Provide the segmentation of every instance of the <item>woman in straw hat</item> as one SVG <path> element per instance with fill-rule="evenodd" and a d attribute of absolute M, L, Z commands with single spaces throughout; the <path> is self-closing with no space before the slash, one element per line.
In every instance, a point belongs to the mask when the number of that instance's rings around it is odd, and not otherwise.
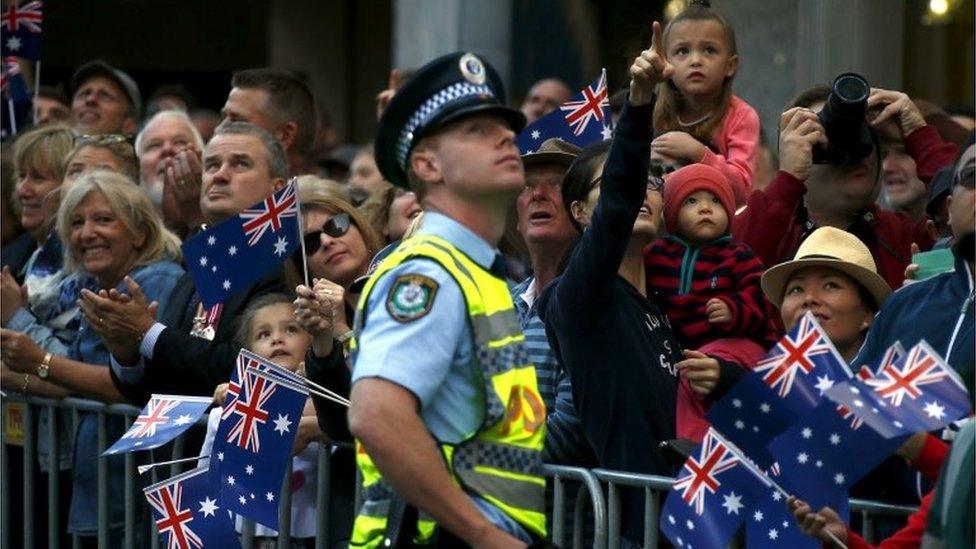
<path fill-rule="evenodd" d="M 822 227 L 813 232 L 800 246 L 793 260 L 773 266 L 764 273 L 761 283 L 764 292 L 771 302 L 779 307 L 784 325 L 789 329 L 808 311 L 812 312 L 844 359 L 850 361 L 855 357 L 862 344 L 876 312 L 881 308 L 891 289 L 879 274 L 874 260 L 867 246 L 852 234 L 833 227 Z"/>

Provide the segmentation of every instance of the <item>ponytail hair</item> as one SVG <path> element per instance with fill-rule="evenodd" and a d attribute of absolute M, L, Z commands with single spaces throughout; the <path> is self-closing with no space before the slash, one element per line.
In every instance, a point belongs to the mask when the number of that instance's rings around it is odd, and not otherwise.
<path fill-rule="evenodd" d="M 658 92 L 653 117 L 654 134 L 658 135 L 674 130 L 684 131 L 704 143 L 711 143 L 714 132 L 720 125 L 731 101 L 733 76 L 725 78 L 717 107 L 707 119 L 690 127 L 682 126 L 678 118 L 678 112 L 683 105 L 684 99 L 680 91 L 670 79 L 658 85 Z M 709 0 L 692 0 L 689 5 L 666 25 L 663 32 L 662 41 L 666 51 L 671 30 L 678 23 L 688 21 L 715 21 L 722 27 L 731 55 L 737 55 L 737 45 L 734 31 L 729 21 L 719 13 L 711 9 Z"/>

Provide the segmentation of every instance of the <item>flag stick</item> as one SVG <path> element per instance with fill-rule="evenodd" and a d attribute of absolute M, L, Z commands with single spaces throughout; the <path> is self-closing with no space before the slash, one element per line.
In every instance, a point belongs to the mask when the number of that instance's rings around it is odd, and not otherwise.
<path fill-rule="evenodd" d="M 35 74 L 33 106 L 32 111 L 33 116 L 32 119 L 32 123 L 36 125 L 38 117 L 38 111 L 37 100 L 39 92 L 40 82 L 40 74 L 41 64 L 39 58 L 35 63 Z"/>
<path fill-rule="evenodd" d="M 311 287 L 309 279 L 307 260 L 307 257 L 304 244 L 303 217 L 301 215 L 301 204 L 297 186 L 297 177 L 295 177 L 290 180 L 289 184 L 293 184 L 296 188 L 295 190 L 296 202 L 298 206 L 299 216 L 299 222 L 297 227 L 299 240 L 298 244 L 301 250 L 302 262 L 302 271 L 304 279 L 304 283 L 306 287 Z"/>
<path fill-rule="evenodd" d="M 193 456 L 191 457 L 183 458 L 179 459 L 153 463 L 146 465 L 142 465 L 137 467 L 138 473 L 141 475 L 147 471 L 155 467 L 187 462 L 196 460 L 200 459 L 200 456 Z"/>
<path fill-rule="evenodd" d="M 15 111 L 14 102 L 12 98 L 8 100 L 8 108 L 10 119 L 10 123 L 12 135 L 16 135 L 18 132 L 17 124 L 15 115 Z"/>

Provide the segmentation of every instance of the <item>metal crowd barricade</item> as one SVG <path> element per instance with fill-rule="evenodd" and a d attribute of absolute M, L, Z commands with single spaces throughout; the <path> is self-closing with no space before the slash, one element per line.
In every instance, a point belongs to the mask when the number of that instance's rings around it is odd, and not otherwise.
<path fill-rule="evenodd" d="M 578 484 L 580 488 L 573 503 L 572 547 L 584 545 L 587 498 L 593 515 L 593 548 L 619 547 L 621 539 L 621 487 L 643 488 L 645 500 L 644 547 L 656 547 L 660 537 L 658 525 L 662 495 L 671 489 L 674 478 L 598 469 L 590 470 L 581 468 L 546 464 L 543 472 L 551 482 L 553 494 L 552 541 L 561 546 L 566 542 L 566 482 Z M 27 511 L 33 508 L 35 496 L 33 482 L 37 465 L 36 416 L 41 407 L 47 409 L 53 419 L 47 424 L 47 435 L 52 442 L 50 446 L 52 470 L 46 486 L 48 497 L 48 536 L 50 547 L 57 547 L 61 535 L 58 499 L 60 495 L 57 468 L 59 463 L 58 424 L 54 415 L 60 408 L 73 410 L 73 426 L 77 427 L 80 411 L 97 413 L 98 447 L 105 450 L 113 441 L 107 439 L 106 422 L 110 416 L 126 416 L 128 424 L 140 411 L 131 405 L 109 405 L 77 398 L 54 400 L 11 393 L 0 393 L 4 408 L 9 403 L 23 403 L 22 428 L 24 434 L 22 479 L 8 467 L 7 413 L 0 414 L 2 445 L 0 452 L 0 546 L 9 547 L 18 540 L 10 540 L 11 509 L 14 504 Z M 195 466 L 190 463 L 153 468 L 149 474 L 151 480 L 140 483 L 136 468 L 137 454 L 126 454 L 125 459 L 124 537 L 122 546 L 134 549 L 142 538 L 147 538 L 152 549 L 160 548 L 160 540 L 153 523 L 141 534 L 136 529 L 146 526 L 137 523 L 139 509 L 148 510 L 140 489 L 141 485 L 159 481 Z M 316 549 L 328 547 L 330 536 L 329 527 L 330 476 L 334 447 L 351 448 L 347 443 L 320 447 L 318 461 Z M 867 541 L 874 543 L 877 518 L 882 517 L 905 517 L 916 511 L 915 507 L 852 499 L 850 512 L 860 514 L 862 521 L 861 534 Z M 98 548 L 107 548 L 109 543 L 107 461 L 103 458 L 98 463 Z M 281 528 L 278 534 L 279 547 L 290 544 L 290 474 L 284 481 L 279 513 Z M 24 512 L 22 547 L 30 549 L 36 546 L 34 538 L 36 518 L 32 512 Z M 241 540 L 244 548 L 255 547 L 254 526 L 246 521 Z M 11 483 L 20 481 L 23 486 L 23 502 L 11 502 Z M 171 459 L 181 459 L 186 449 L 181 436 L 172 445 Z M 80 547 L 80 537 L 73 536 L 73 547 Z M 205 415 L 196 425 L 206 427 Z M 360 504 L 358 489 L 354 506 Z"/>
<path fill-rule="evenodd" d="M 551 539 L 554 544 L 563 547 L 565 536 L 565 493 L 564 486 L 566 479 L 578 482 L 585 491 L 579 489 L 574 505 L 573 536 L 573 548 L 581 548 L 584 542 L 585 502 L 584 496 L 589 495 L 593 518 L 593 547 L 604 547 L 607 541 L 606 528 L 606 513 L 602 490 L 596 477 L 589 470 L 582 468 L 547 464 L 544 468 L 544 475 L 552 480 L 553 494 L 553 509 Z"/>
<path fill-rule="evenodd" d="M 0 434 L 2 445 L 0 457 L 0 547 L 11 547 L 10 531 L 10 505 L 19 505 L 26 510 L 34 509 L 33 481 L 37 465 L 36 411 L 45 406 L 52 414 L 47 429 L 50 444 L 50 461 L 54 470 L 48 476 L 48 532 L 49 547 L 58 548 L 61 535 L 59 511 L 59 481 L 57 468 L 59 463 L 58 424 L 53 413 L 60 409 L 73 410 L 73 429 L 77 428 L 80 411 L 97 413 L 98 445 L 102 451 L 115 441 L 108 439 L 106 423 L 109 416 L 126 416 L 128 426 L 141 410 L 133 406 L 121 404 L 108 405 L 90 400 L 71 398 L 56 400 L 0 391 L 0 403 L 5 411 L 0 416 Z M 148 473 L 150 481 L 140 482 L 136 466 L 137 453 L 124 456 L 124 527 L 123 548 L 135 549 L 141 538 L 148 538 L 150 548 L 157 549 L 162 545 L 153 521 L 148 521 L 148 531 L 141 536 L 137 529 L 145 526 L 137 523 L 139 508 L 149 511 L 140 486 L 152 484 L 194 467 L 194 463 L 175 463 L 168 467 L 155 467 Z M 330 478 L 333 448 L 352 448 L 349 444 L 320 445 L 318 459 L 318 481 L 316 499 L 318 508 L 315 545 L 317 549 L 329 547 L 329 524 Z M 9 470 L 6 407 L 9 403 L 21 403 L 24 407 L 22 419 L 23 440 L 23 502 L 11 502 L 11 482 L 18 478 L 16 472 Z M 98 548 L 108 548 L 109 542 L 107 460 L 101 457 L 97 469 Z M 290 545 L 291 474 L 284 478 L 279 515 L 280 519 L 279 546 L 286 547 Z M 32 512 L 24 512 L 21 548 L 30 549 L 36 546 L 34 538 L 36 518 Z M 184 436 L 172 442 L 172 453 L 165 458 L 150 461 L 184 458 Z M 253 525 L 245 521 L 241 540 L 244 548 L 255 546 Z M 206 427 L 207 419 L 205 414 L 194 427 Z M 72 537 L 72 547 L 80 547 L 80 537 L 76 535 Z"/>

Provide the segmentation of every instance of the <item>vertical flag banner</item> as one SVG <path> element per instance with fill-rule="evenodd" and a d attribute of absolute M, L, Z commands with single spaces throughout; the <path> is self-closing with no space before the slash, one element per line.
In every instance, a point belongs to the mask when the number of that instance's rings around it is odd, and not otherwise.
<path fill-rule="evenodd" d="M 612 119 L 609 105 L 606 73 L 604 69 L 600 77 L 563 105 L 529 125 L 516 137 L 516 143 L 522 155 L 536 151 L 546 139 L 559 138 L 584 148 L 595 143 L 612 138 Z"/>
<path fill-rule="evenodd" d="M 17 58 L 9 56 L 3 58 L 2 67 L 0 71 L 0 87 L 2 98 L 0 114 L 0 139 L 6 139 L 18 133 L 29 125 L 32 118 L 32 111 L 33 101 L 27 82 L 21 70 Z"/>
<path fill-rule="evenodd" d="M 231 515 L 218 503 L 215 488 L 207 482 L 208 477 L 206 467 L 201 467 L 181 474 L 143 489 L 145 496 L 149 504 L 158 530 L 163 539 L 164 546 L 170 549 L 240 548 Z"/>
<path fill-rule="evenodd" d="M 278 503 L 281 487 L 297 428 L 308 394 L 305 388 L 268 372 L 247 368 L 244 373 L 241 391 L 229 416 L 221 420 L 216 432 L 210 462 L 217 467 L 221 501 L 229 509 L 273 529 L 278 529 Z"/>
<path fill-rule="evenodd" d="M 12 0 L 7 3 L 7 7 L 0 17 L 0 48 L 3 56 L 15 56 L 36 61 L 40 59 L 43 15 L 43 1 L 33 1 L 18 5 Z"/>
<path fill-rule="evenodd" d="M 281 190 L 237 215 L 199 233 L 185 242 L 182 247 L 187 267 L 193 278 L 202 303 L 207 307 L 223 302 L 232 296 L 247 289 L 250 285 L 281 265 L 301 243 L 299 228 L 297 184 L 293 179 Z"/>
<path fill-rule="evenodd" d="M 176 438 L 199 420 L 212 403 L 212 398 L 153 394 L 148 402 L 125 434 L 101 455 L 105 456 L 155 448 L 163 445 Z"/>

